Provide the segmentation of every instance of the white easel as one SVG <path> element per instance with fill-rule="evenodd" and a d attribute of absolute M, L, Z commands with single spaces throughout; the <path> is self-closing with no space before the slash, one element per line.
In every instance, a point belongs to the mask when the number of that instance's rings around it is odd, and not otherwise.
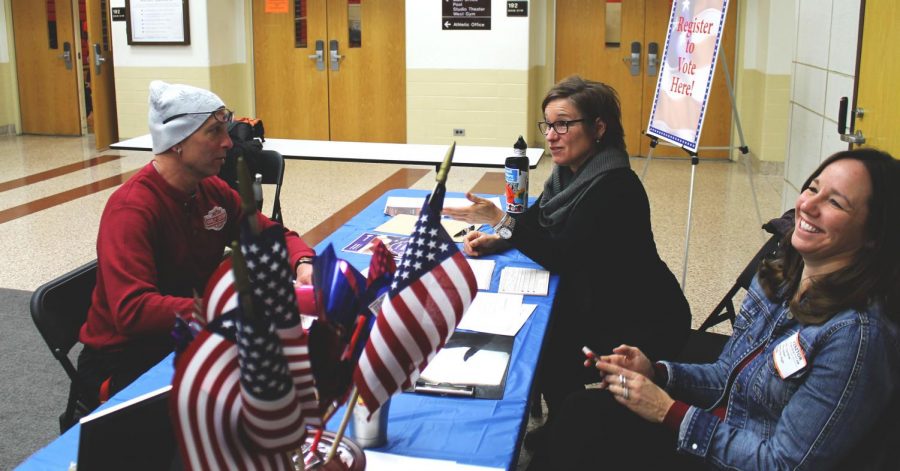
<path fill-rule="evenodd" d="M 740 141 L 740 146 L 736 147 L 744 157 L 748 177 L 754 205 L 759 225 L 762 226 L 762 218 L 756 193 L 750 160 L 748 156 L 749 149 L 746 144 L 738 111 L 736 105 L 734 90 L 724 51 L 720 51 L 723 60 L 716 62 L 722 65 L 732 106 L 732 110 Z M 684 248 L 684 253 L 681 282 L 681 287 L 684 292 L 686 286 L 687 266 L 689 252 L 692 223 L 692 217 L 693 199 L 696 168 L 699 163 L 699 158 L 697 153 L 682 147 L 691 156 L 691 173 L 688 202 L 688 209 Z M 650 135 L 650 148 L 644 165 L 639 178 L 643 181 L 652 157 L 653 150 L 660 142 L 658 138 Z M 726 146 L 716 146 L 712 147 L 699 147 L 698 150 L 704 149 L 709 150 L 730 150 L 734 147 Z M 765 243 L 765 238 L 760 231 L 761 240 Z M 670 144 L 662 143 L 671 147 L 678 147 Z"/>

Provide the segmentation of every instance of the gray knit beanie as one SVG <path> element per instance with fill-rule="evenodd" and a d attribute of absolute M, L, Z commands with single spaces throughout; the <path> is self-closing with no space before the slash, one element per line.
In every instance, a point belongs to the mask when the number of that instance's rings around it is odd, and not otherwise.
<path fill-rule="evenodd" d="M 165 152 L 191 135 L 209 118 L 209 114 L 191 114 L 179 117 L 164 123 L 168 118 L 185 113 L 211 113 L 225 106 L 223 101 L 216 95 L 210 91 L 187 85 L 177 84 L 171 84 L 156 80 L 150 83 L 149 104 L 149 126 L 153 144 L 152 150 L 155 155 Z"/>

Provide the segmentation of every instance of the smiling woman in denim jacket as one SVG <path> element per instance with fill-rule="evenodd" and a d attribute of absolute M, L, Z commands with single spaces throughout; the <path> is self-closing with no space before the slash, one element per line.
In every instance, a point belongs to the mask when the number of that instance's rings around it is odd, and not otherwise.
<path fill-rule="evenodd" d="M 887 443 L 882 428 L 897 429 L 896 408 L 900 378 L 900 335 L 898 329 L 900 286 L 900 164 L 887 154 L 871 149 L 859 149 L 831 155 L 807 180 L 795 206 L 795 222 L 774 257 L 764 260 L 734 323 L 732 336 L 715 364 L 652 363 L 639 349 L 625 345 L 585 365 L 595 365 L 604 377 L 600 388 L 570 398 L 552 435 L 553 469 L 654 469 L 715 468 L 759 470 L 790 469 L 900 469 L 900 463 L 883 461 L 900 443 Z M 532 468 L 542 467 L 541 456 Z"/>

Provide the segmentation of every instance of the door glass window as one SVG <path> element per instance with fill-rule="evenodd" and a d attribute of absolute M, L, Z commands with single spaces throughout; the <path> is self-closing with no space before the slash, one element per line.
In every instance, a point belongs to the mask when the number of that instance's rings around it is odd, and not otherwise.
<path fill-rule="evenodd" d="M 306 10 L 307 2 L 300 0 L 294 0 L 294 16 L 295 48 L 307 48 L 307 35 L 308 31 L 307 20 L 307 12 Z"/>
<path fill-rule="evenodd" d="M 350 48 L 357 48 L 361 47 L 361 0 L 348 0 L 348 26 L 349 32 L 348 43 Z"/>
<path fill-rule="evenodd" d="M 621 1 L 615 1 L 607 0 L 606 4 L 605 25 L 605 43 L 606 47 L 616 48 L 620 47 L 621 37 Z"/>
<path fill-rule="evenodd" d="M 55 10 L 56 8 L 55 0 L 46 0 L 46 8 L 48 29 L 49 47 L 51 49 L 58 49 L 57 31 Z"/>
<path fill-rule="evenodd" d="M 104 52 L 109 52 L 109 35 L 108 14 L 109 10 L 107 7 L 107 0 L 100 0 L 101 22 L 102 48 Z"/>

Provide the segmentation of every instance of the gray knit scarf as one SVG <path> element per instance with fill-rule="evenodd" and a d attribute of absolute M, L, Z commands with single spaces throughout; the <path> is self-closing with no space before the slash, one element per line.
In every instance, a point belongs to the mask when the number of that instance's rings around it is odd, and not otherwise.
<path fill-rule="evenodd" d="M 622 168 L 630 168 L 630 161 L 626 151 L 618 148 L 609 148 L 600 151 L 588 159 L 576 175 L 567 167 L 555 165 L 550 178 L 546 181 L 542 196 L 539 202 L 539 223 L 553 234 L 559 233 L 571 210 L 576 207 L 587 192 L 592 188 L 611 170 Z"/>

